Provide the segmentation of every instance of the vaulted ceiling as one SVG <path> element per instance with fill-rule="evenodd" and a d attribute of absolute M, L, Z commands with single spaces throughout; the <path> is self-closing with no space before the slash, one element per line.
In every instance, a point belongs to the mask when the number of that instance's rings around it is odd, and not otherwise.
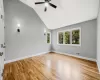
<path fill-rule="evenodd" d="M 44 23 L 49 29 L 54 29 L 70 25 L 82 22 L 93 19 L 97 18 L 99 5 L 99 0 L 51 0 L 52 3 L 56 5 L 57 5 L 57 9 L 55 9 L 49 6 L 47 12 L 44 12 L 44 6 L 45 8 L 44 4 L 36 5 L 33 3 L 40 1 L 45 1 L 43 0 L 19 0 L 21 1 L 34 9 Z"/>

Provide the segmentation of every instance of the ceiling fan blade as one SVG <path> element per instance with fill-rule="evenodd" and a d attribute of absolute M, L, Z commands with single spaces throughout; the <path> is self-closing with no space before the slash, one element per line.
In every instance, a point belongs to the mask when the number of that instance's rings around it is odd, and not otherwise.
<path fill-rule="evenodd" d="M 45 2 L 50 2 L 52 0 L 45 0 Z"/>
<path fill-rule="evenodd" d="M 50 2 L 52 0 L 47 0 Z"/>
<path fill-rule="evenodd" d="M 45 7 L 44 11 L 46 12 L 47 11 L 47 7 Z"/>
<path fill-rule="evenodd" d="M 45 0 L 46 3 L 48 0 Z"/>
<path fill-rule="evenodd" d="M 35 2 L 35 4 L 44 4 L 46 2 Z"/>
<path fill-rule="evenodd" d="M 55 8 L 57 8 L 57 6 L 51 3 L 49 3 L 49 5 Z"/>

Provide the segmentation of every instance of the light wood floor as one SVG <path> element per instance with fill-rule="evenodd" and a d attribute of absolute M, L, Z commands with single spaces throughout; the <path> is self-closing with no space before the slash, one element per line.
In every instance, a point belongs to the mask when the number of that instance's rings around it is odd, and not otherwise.
<path fill-rule="evenodd" d="M 97 66 L 95 62 L 88 61 L 86 60 L 80 59 L 73 57 L 62 55 L 54 53 L 50 53 L 43 55 L 30 58 L 26 59 L 11 63 L 5 65 L 3 78 L 5 78 L 2 80 L 100 80 L 100 75 L 98 71 Z"/>

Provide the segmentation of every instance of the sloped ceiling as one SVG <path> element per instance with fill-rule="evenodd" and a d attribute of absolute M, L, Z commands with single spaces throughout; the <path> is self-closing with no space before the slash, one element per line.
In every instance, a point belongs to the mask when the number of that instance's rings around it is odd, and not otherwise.
<path fill-rule="evenodd" d="M 55 29 L 66 26 L 78 23 L 89 20 L 97 18 L 99 5 L 99 0 L 53 0 L 50 2 L 54 4 L 57 5 L 57 9 L 55 9 L 49 6 L 47 12 L 44 12 L 44 6 L 43 4 L 37 5 L 33 4 L 36 2 L 41 1 L 45 1 L 43 0 L 19 0 L 21 1 L 34 9 L 41 19 L 49 29 Z"/>

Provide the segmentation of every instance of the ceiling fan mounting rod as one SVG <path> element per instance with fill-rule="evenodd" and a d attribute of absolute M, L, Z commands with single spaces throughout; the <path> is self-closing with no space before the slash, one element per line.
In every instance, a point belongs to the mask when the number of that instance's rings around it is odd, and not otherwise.
<path fill-rule="evenodd" d="M 47 9 L 48 5 L 49 5 L 54 8 L 55 8 L 56 10 L 57 6 L 49 2 L 52 0 L 45 0 L 45 2 L 35 2 L 35 4 L 45 4 L 45 9 L 44 10 L 46 13 Z"/>

